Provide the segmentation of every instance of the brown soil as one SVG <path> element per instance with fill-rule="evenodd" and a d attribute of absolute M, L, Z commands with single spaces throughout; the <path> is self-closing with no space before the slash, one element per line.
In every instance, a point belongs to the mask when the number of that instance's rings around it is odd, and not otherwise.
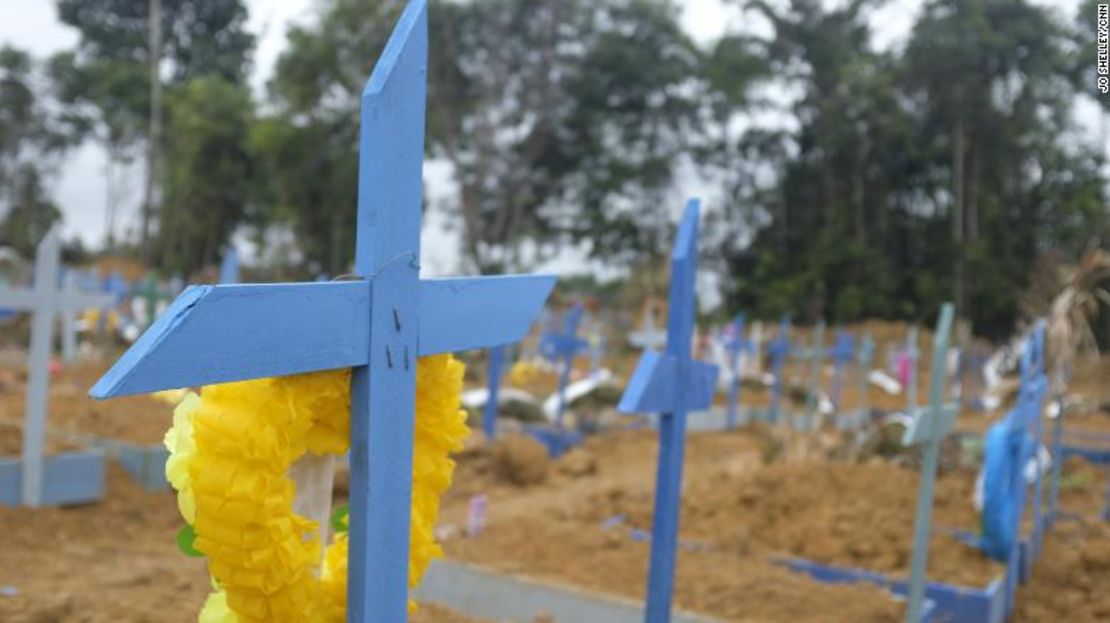
<path fill-rule="evenodd" d="M 522 488 L 508 483 L 491 467 L 488 452 L 478 447 L 461 458 L 456 484 L 445 503 L 443 522 L 463 525 L 468 497 L 483 491 L 490 499 L 487 531 L 475 539 L 451 539 L 445 544 L 449 556 L 518 573 L 567 581 L 589 588 L 642 598 L 648 551 L 647 543 L 630 538 L 628 529 L 649 527 L 656 452 L 655 435 L 649 431 L 628 431 L 590 439 L 581 453 L 558 460 L 543 487 Z M 820 484 L 802 485 L 799 476 L 820 473 L 827 467 L 816 463 L 763 467 L 766 430 L 750 429 L 732 434 L 692 434 L 688 440 L 683 531 L 675 600 L 680 607 L 732 620 L 755 621 L 828 621 L 829 611 L 845 621 L 896 621 L 901 610 L 883 591 L 867 586 L 827 586 L 790 572 L 768 561 L 772 554 L 811 555 L 771 544 L 773 530 L 754 529 L 753 513 L 743 510 L 737 488 L 785 468 L 776 487 L 798 490 L 797 498 L 815 493 L 832 503 L 845 498 Z M 583 452 L 591 457 L 594 472 L 560 468 L 563 461 L 583 462 Z M 796 525 L 825 524 L 797 513 L 782 522 Z M 602 523 L 616 515 L 625 515 L 623 524 L 603 530 Z M 875 546 L 883 551 L 899 546 L 894 535 Z M 874 480 L 897 467 L 873 466 Z M 863 509 L 873 498 L 869 492 L 856 507 Z M 826 540 L 847 543 L 849 537 L 832 535 Z M 867 490 L 874 483 L 865 480 L 859 490 Z M 759 514 L 769 518 L 782 509 Z M 910 528 L 906 524 L 904 541 L 908 542 Z M 784 505 L 798 504 L 793 496 Z"/>
<path fill-rule="evenodd" d="M 106 363 L 81 360 L 64 366 L 50 381 L 47 421 L 48 431 L 48 450 L 73 449 L 82 445 L 71 434 L 88 435 L 114 440 L 143 444 L 160 444 L 166 431 L 172 423 L 172 406 L 147 396 L 121 398 L 108 401 L 96 401 L 87 396 L 88 390 L 109 367 Z M 0 455 L 15 455 L 20 451 L 25 406 L 26 366 L 8 365 L 0 369 L 0 375 L 10 381 L 0 385 Z"/>
<path fill-rule="evenodd" d="M 1100 623 L 1110 620 L 1110 593 L 1105 588 L 1110 585 L 1110 523 L 1094 520 L 1063 520 L 1058 522 L 1046 538 L 1044 551 L 1035 568 L 1032 580 L 1018 592 L 1015 623 L 1054 623 L 1060 621 L 1071 623 Z"/>

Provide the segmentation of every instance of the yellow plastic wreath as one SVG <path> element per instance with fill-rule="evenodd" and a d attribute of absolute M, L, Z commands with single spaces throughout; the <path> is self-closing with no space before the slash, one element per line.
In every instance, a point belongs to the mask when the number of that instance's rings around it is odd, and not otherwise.
<path fill-rule="evenodd" d="M 319 579 L 314 573 L 321 558 L 317 523 L 291 511 L 296 489 L 288 474 L 290 466 L 305 453 L 342 454 L 349 447 L 349 369 L 215 385 L 187 395 L 174 410 L 174 424 L 164 441 L 171 454 L 166 467 L 167 478 L 178 493 L 179 511 L 195 533 L 194 548 L 207 557 L 215 589 L 198 617 L 201 623 L 308 622 L 342 622 L 346 612 L 347 534 L 338 534 L 324 553 Z M 450 485 L 455 464 L 448 455 L 460 449 L 469 432 L 459 405 L 464 366 L 448 354 L 420 358 L 417 369 L 416 421 L 410 548 L 410 587 L 418 583 L 431 560 L 443 554 L 433 535 L 441 495 Z"/>

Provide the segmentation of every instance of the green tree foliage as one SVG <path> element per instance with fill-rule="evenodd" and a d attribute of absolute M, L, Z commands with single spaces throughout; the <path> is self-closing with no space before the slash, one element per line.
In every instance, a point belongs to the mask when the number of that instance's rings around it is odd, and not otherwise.
<path fill-rule="evenodd" d="M 188 274 L 204 266 L 218 264 L 223 247 L 246 214 L 250 204 L 252 168 L 249 146 L 253 109 L 249 92 L 241 86 L 214 75 L 194 79 L 178 87 L 171 93 L 166 138 L 167 161 L 162 219 L 158 242 L 160 266 L 168 271 Z"/>
<path fill-rule="evenodd" d="M 752 156 L 732 185 L 733 211 L 756 229 L 750 245 L 735 244 L 724 249 L 734 278 L 733 304 L 770 315 L 789 310 L 808 320 L 821 316 L 840 322 L 868 316 L 924 318 L 946 299 L 955 299 L 980 332 L 1000 334 L 1011 330 L 1033 261 L 1046 247 L 1076 254 L 1091 234 L 1107 234 L 1106 183 L 1096 147 L 1075 132 L 1068 32 L 1052 13 L 1023 0 L 932 0 L 926 4 L 903 51 L 876 52 L 866 25 L 874 2 L 859 0 L 831 10 L 817 0 L 791 0 L 786 8 L 758 2 L 752 4 L 773 26 L 773 35 L 762 43 L 776 73 L 800 92 L 788 109 L 798 126 L 773 132 L 750 131 L 738 141 L 738 151 Z M 770 161 L 772 174 L 760 176 L 745 169 L 763 170 Z"/>
<path fill-rule="evenodd" d="M 66 104 L 69 117 L 105 147 L 109 160 L 109 180 L 113 177 L 111 168 L 125 168 L 134 161 L 148 141 L 151 101 L 149 32 L 150 0 L 110 0 L 99 2 L 76 0 L 56 0 L 59 20 L 77 30 L 79 37 L 75 50 L 58 53 L 51 59 L 50 68 L 59 99 Z M 235 84 L 244 83 L 254 39 L 245 29 L 247 14 L 243 0 L 162 0 L 162 26 L 163 38 L 161 72 L 170 90 L 203 76 L 215 76 Z M 108 210 L 115 211 L 120 206 L 111 205 Z M 164 165 L 159 173 L 168 174 Z"/>
<path fill-rule="evenodd" d="M 492 272 L 526 263 L 553 246 L 540 243 L 557 238 L 592 241 L 595 255 L 614 259 L 656 248 L 657 235 L 644 238 L 649 225 L 667 224 L 666 211 L 656 195 L 669 187 L 672 171 L 697 126 L 696 90 L 689 85 L 699 66 L 699 54 L 677 24 L 677 9 L 668 1 L 492 0 L 481 2 L 431 2 L 428 154 L 451 163 L 456 190 L 448 205 L 460 218 L 465 258 L 477 271 Z M 328 4 L 318 24 L 292 30 L 272 87 L 280 110 L 257 137 L 269 175 L 279 178 L 278 205 L 303 238 L 309 259 L 334 274 L 349 264 L 350 206 L 354 199 L 354 166 L 334 166 L 353 159 L 358 140 L 348 121 L 356 115 L 360 91 L 401 3 L 337 0 Z M 307 154 L 292 147 L 307 141 L 318 147 Z"/>
<path fill-rule="evenodd" d="M 44 178 L 53 163 L 53 158 L 68 145 L 70 139 L 61 120 L 49 113 L 36 82 L 37 75 L 34 61 L 26 52 L 4 45 L 0 50 L 0 245 L 11 246 L 26 257 L 32 256 L 38 241 L 60 217 L 59 211 L 45 191 Z"/>

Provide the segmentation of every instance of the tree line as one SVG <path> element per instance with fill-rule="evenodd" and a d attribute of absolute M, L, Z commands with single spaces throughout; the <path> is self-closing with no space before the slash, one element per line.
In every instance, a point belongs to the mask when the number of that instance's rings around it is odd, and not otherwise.
<path fill-rule="evenodd" d="M 883 0 L 753 0 L 735 2 L 755 28 L 733 29 L 710 43 L 697 43 L 682 27 L 678 0 L 431 0 L 427 155 L 448 167 L 452 181 L 444 205 L 461 235 L 464 269 L 485 274 L 527 268 L 574 244 L 596 260 L 637 274 L 661 270 L 672 232 L 676 187 L 703 186 L 707 194 L 706 264 L 724 271 L 727 306 L 757 315 L 841 322 L 867 317 L 925 319 L 944 300 L 953 299 L 980 334 L 1003 335 L 1013 327 L 1037 266 L 1048 255 L 1072 258 L 1110 233 L 1105 132 L 1092 136 L 1076 123 L 1076 102 L 1086 98 L 1105 117 L 1110 100 L 1094 100 L 1094 0 L 1071 16 L 1026 0 L 925 0 L 906 40 L 881 50 L 870 25 Z M 215 261 L 234 231 L 252 232 L 278 275 L 291 276 L 347 273 L 354 247 L 359 96 L 403 3 L 398 0 L 320 0 L 315 20 L 292 28 L 264 93 L 251 93 L 248 78 L 254 43 L 243 0 L 159 0 L 157 52 L 153 52 L 151 0 L 57 0 L 58 17 L 80 35 L 74 49 L 40 60 L 7 46 L 0 53 L 0 241 L 26 253 L 60 214 L 47 189 L 62 153 L 83 141 L 96 140 L 108 154 L 109 232 L 116 232 L 113 183 L 122 196 L 135 162 L 149 162 L 142 200 L 145 225 L 132 236 L 105 241 L 113 249 L 141 253 L 162 272 L 187 274 Z M 157 92 L 151 88 L 151 58 L 159 58 Z M 157 125 L 151 116 L 151 97 L 162 97 Z"/>

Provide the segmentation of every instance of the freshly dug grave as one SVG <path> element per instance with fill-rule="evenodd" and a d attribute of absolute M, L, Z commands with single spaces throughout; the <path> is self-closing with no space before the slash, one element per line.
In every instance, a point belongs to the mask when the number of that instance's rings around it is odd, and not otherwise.
<path fill-rule="evenodd" d="M 647 567 L 648 543 L 636 539 L 633 530 L 649 526 L 656 448 L 655 435 L 650 431 L 623 431 L 589 439 L 582 450 L 553 462 L 542 484 L 525 487 L 514 484 L 497 469 L 493 451 L 476 447 L 463 455 L 442 515 L 448 556 L 512 572 L 566 582 L 594 590 L 642 599 Z M 774 550 L 755 538 L 739 538 L 745 524 L 735 508 L 730 508 L 722 493 L 769 468 L 763 466 L 767 443 L 765 428 L 754 428 L 727 434 L 690 434 L 687 444 L 686 501 L 698 497 L 692 491 L 716 490 L 719 497 L 686 504 L 675 598 L 679 607 L 733 621 L 829 621 L 830 611 L 843 621 L 895 621 L 901 616 L 901 608 L 884 592 L 868 585 L 836 586 L 822 584 L 769 562 Z M 481 493 L 489 498 L 487 529 L 476 538 L 461 537 L 469 497 Z"/>
<path fill-rule="evenodd" d="M 102 401 L 93 400 L 87 396 L 88 390 L 110 366 L 110 362 L 82 360 L 64 366 L 50 378 L 47 416 L 48 436 L 47 447 L 49 451 L 80 448 L 83 444 L 70 435 L 88 435 L 118 441 L 140 444 L 160 444 L 166 431 L 172 422 L 172 406 L 147 396 L 138 396 Z M 0 456 L 17 454 L 20 450 L 25 409 L 26 369 L 24 365 L 9 364 L 0 368 Z"/>
<path fill-rule="evenodd" d="M 109 462 L 104 502 L 68 508 L 0 508 L 0 621 L 7 623 L 118 623 L 193 623 L 211 588 L 204 560 L 183 555 L 175 544 L 175 535 L 183 524 L 173 494 L 145 492 L 115 465 Z M 414 623 L 482 623 L 430 604 L 409 619 Z"/>

